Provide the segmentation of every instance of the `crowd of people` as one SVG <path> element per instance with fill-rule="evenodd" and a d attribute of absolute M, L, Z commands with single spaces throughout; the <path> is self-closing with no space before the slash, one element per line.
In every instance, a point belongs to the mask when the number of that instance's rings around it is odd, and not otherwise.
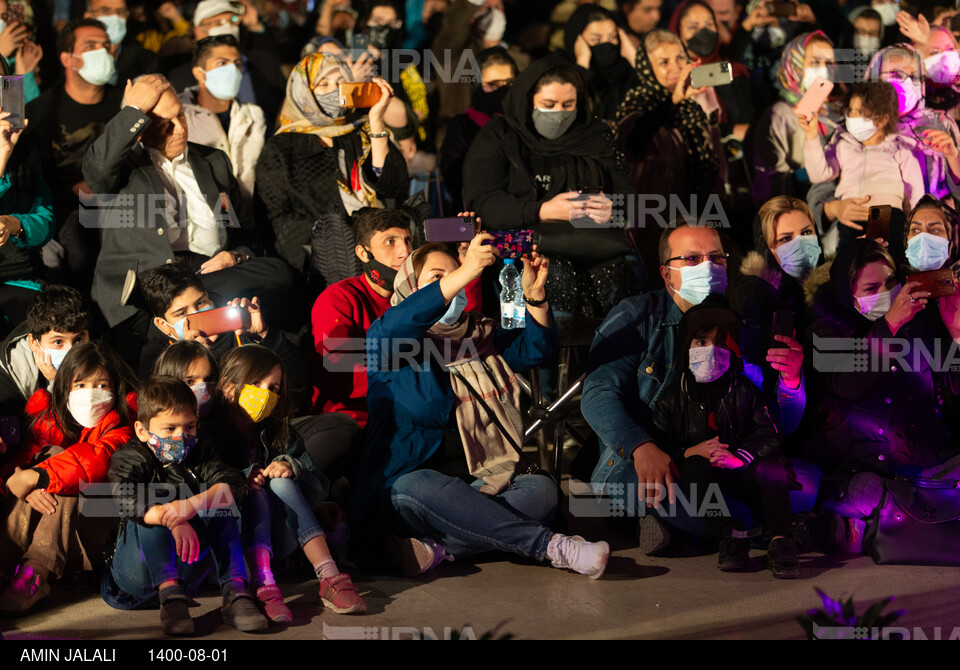
<path fill-rule="evenodd" d="M 763 549 L 774 578 L 797 578 L 806 552 L 861 552 L 867 522 L 891 477 L 960 478 L 957 414 L 960 370 L 949 354 L 960 341 L 960 129 L 960 12 L 946 2 L 713 0 L 162 0 L 0 0 L 0 337 L 0 612 L 25 613 L 50 593 L 50 583 L 80 570 L 98 574 L 102 599 L 117 609 L 159 607 L 163 633 L 193 635 L 189 596 L 217 580 L 225 623 L 247 632 L 293 621 L 277 578 L 302 566 L 313 571 L 324 608 L 347 615 L 367 611 L 361 588 L 337 561 L 412 577 L 483 552 L 507 552 L 599 579 L 611 554 L 607 542 L 564 533 L 561 486 L 524 453 L 523 412 L 530 406 L 518 374 L 540 367 L 552 394 L 561 323 L 598 322 L 579 407 L 592 431 L 571 473 L 628 511 L 644 554 L 665 552 L 678 535 L 712 543 L 722 572 L 746 568 L 751 548 Z M 499 233 L 529 230 L 536 242 L 516 261 L 525 314 L 521 328 L 501 320 Z M 427 239 L 425 219 L 455 215 L 476 227 L 457 244 Z M 704 514 L 678 502 L 717 487 L 723 514 Z M 850 343 L 839 365 L 817 356 L 820 338 Z M 112 492 L 113 508 L 84 505 L 96 485 Z M 369 103 L 358 104 L 343 84 L 361 84 Z"/>

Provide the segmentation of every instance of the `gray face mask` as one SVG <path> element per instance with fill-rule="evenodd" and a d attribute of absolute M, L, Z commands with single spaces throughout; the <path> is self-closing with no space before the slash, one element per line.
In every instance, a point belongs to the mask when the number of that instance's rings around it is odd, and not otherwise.
<path fill-rule="evenodd" d="M 344 115 L 340 106 L 340 95 L 339 90 L 335 90 L 328 93 L 315 96 L 319 105 L 324 113 L 331 118 L 340 118 Z"/>
<path fill-rule="evenodd" d="M 577 110 L 564 111 L 560 110 L 542 110 L 535 107 L 532 113 L 532 120 L 535 128 L 540 135 L 549 140 L 555 140 L 562 136 L 570 127 L 576 119 L 577 114 Z"/>

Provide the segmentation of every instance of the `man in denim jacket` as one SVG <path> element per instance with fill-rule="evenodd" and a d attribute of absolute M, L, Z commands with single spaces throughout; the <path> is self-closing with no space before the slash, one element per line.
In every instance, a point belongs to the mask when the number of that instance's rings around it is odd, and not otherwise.
<path fill-rule="evenodd" d="M 677 378 L 676 353 L 679 322 L 684 313 L 712 292 L 723 293 L 726 287 L 726 258 L 719 235 L 715 229 L 678 222 L 677 228 L 664 230 L 659 246 L 660 272 L 666 288 L 624 300 L 611 311 L 597 332 L 590 352 L 590 372 L 586 380 L 581 405 L 583 415 L 602 441 L 601 457 L 591 477 L 595 492 L 617 494 L 617 489 L 604 485 L 623 485 L 624 512 L 629 515 L 646 513 L 640 499 L 660 514 L 667 508 L 659 506 L 665 494 L 672 507 L 677 470 L 669 455 L 658 447 L 648 432 L 653 408 L 661 391 Z M 792 390 L 781 380 L 777 394 L 781 422 L 803 413 L 805 402 L 804 385 Z M 685 517 L 683 505 L 677 505 L 671 524 L 696 532 L 699 520 Z M 803 349 L 791 347 L 783 355 L 799 373 Z"/>

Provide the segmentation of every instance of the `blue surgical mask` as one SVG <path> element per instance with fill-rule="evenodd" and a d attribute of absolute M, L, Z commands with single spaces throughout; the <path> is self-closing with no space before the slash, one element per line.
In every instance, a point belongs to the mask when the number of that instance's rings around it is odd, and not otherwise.
<path fill-rule="evenodd" d="M 106 84 L 115 74 L 115 63 L 113 58 L 105 48 L 82 53 L 84 65 L 78 72 L 81 78 L 92 85 L 99 86 Z"/>
<path fill-rule="evenodd" d="M 449 305 L 447 310 L 444 315 L 440 318 L 438 322 L 448 326 L 454 326 L 460 318 L 466 307 L 467 301 L 465 290 L 461 290 L 453 299 Z"/>
<path fill-rule="evenodd" d="M 693 266 L 685 266 L 681 268 L 675 268 L 668 266 L 671 270 L 681 270 L 681 288 L 675 291 L 681 298 L 694 305 L 700 304 L 711 293 L 724 294 L 727 286 L 726 267 L 709 261 L 705 261 Z"/>
<path fill-rule="evenodd" d="M 911 238 L 908 242 L 906 257 L 911 266 L 920 271 L 927 271 L 939 269 L 949 260 L 949 243 L 946 239 L 922 232 Z"/>
<path fill-rule="evenodd" d="M 815 235 L 798 235 L 788 242 L 779 246 L 776 250 L 782 270 L 795 279 L 800 279 L 815 267 L 821 253 L 821 248 Z"/>
<path fill-rule="evenodd" d="M 62 364 L 65 357 L 70 350 L 43 349 L 44 353 L 49 354 L 51 359 L 51 363 L 55 371 L 58 370 Z"/>
<path fill-rule="evenodd" d="M 187 320 L 191 314 L 189 314 L 175 324 L 171 324 L 165 320 L 162 321 L 174 329 L 177 339 L 182 341 L 184 338 L 184 330 Z M 213 307 L 207 307 L 194 313 L 204 312 L 213 309 Z"/>
<path fill-rule="evenodd" d="M 714 382 L 726 373 L 730 365 L 730 351 L 724 348 L 710 345 L 705 347 L 694 347 L 689 350 L 689 367 L 697 382 L 702 383 Z"/>
<path fill-rule="evenodd" d="M 103 16 L 98 19 L 105 26 L 107 34 L 110 40 L 111 44 L 116 45 L 121 43 L 125 37 L 127 32 L 126 19 L 116 15 L 110 15 L 108 16 Z"/>
<path fill-rule="evenodd" d="M 233 100 L 237 95 L 239 91 L 242 79 L 242 71 L 234 64 L 227 64 L 209 71 L 204 71 L 206 76 L 204 84 L 212 96 L 220 100 Z"/>

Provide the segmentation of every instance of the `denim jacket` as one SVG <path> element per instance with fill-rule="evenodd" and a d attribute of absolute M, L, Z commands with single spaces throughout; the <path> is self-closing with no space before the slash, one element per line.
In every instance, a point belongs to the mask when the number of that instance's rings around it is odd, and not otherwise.
<path fill-rule="evenodd" d="M 598 330 L 590 350 L 589 373 L 585 382 L 581 405 L 583 415 L 602 441 L 601 457 L 593 476 L 594 484 L 606 482 L 615 466 L 630 458 L 635 447 L 652 439 L 647 429 L 651 424 L 652 410 L 662 390 L 678 377 L 675 360 L 679 323 L 683 314 L 665 288 L 624 300 L 612 310 Z"/>

